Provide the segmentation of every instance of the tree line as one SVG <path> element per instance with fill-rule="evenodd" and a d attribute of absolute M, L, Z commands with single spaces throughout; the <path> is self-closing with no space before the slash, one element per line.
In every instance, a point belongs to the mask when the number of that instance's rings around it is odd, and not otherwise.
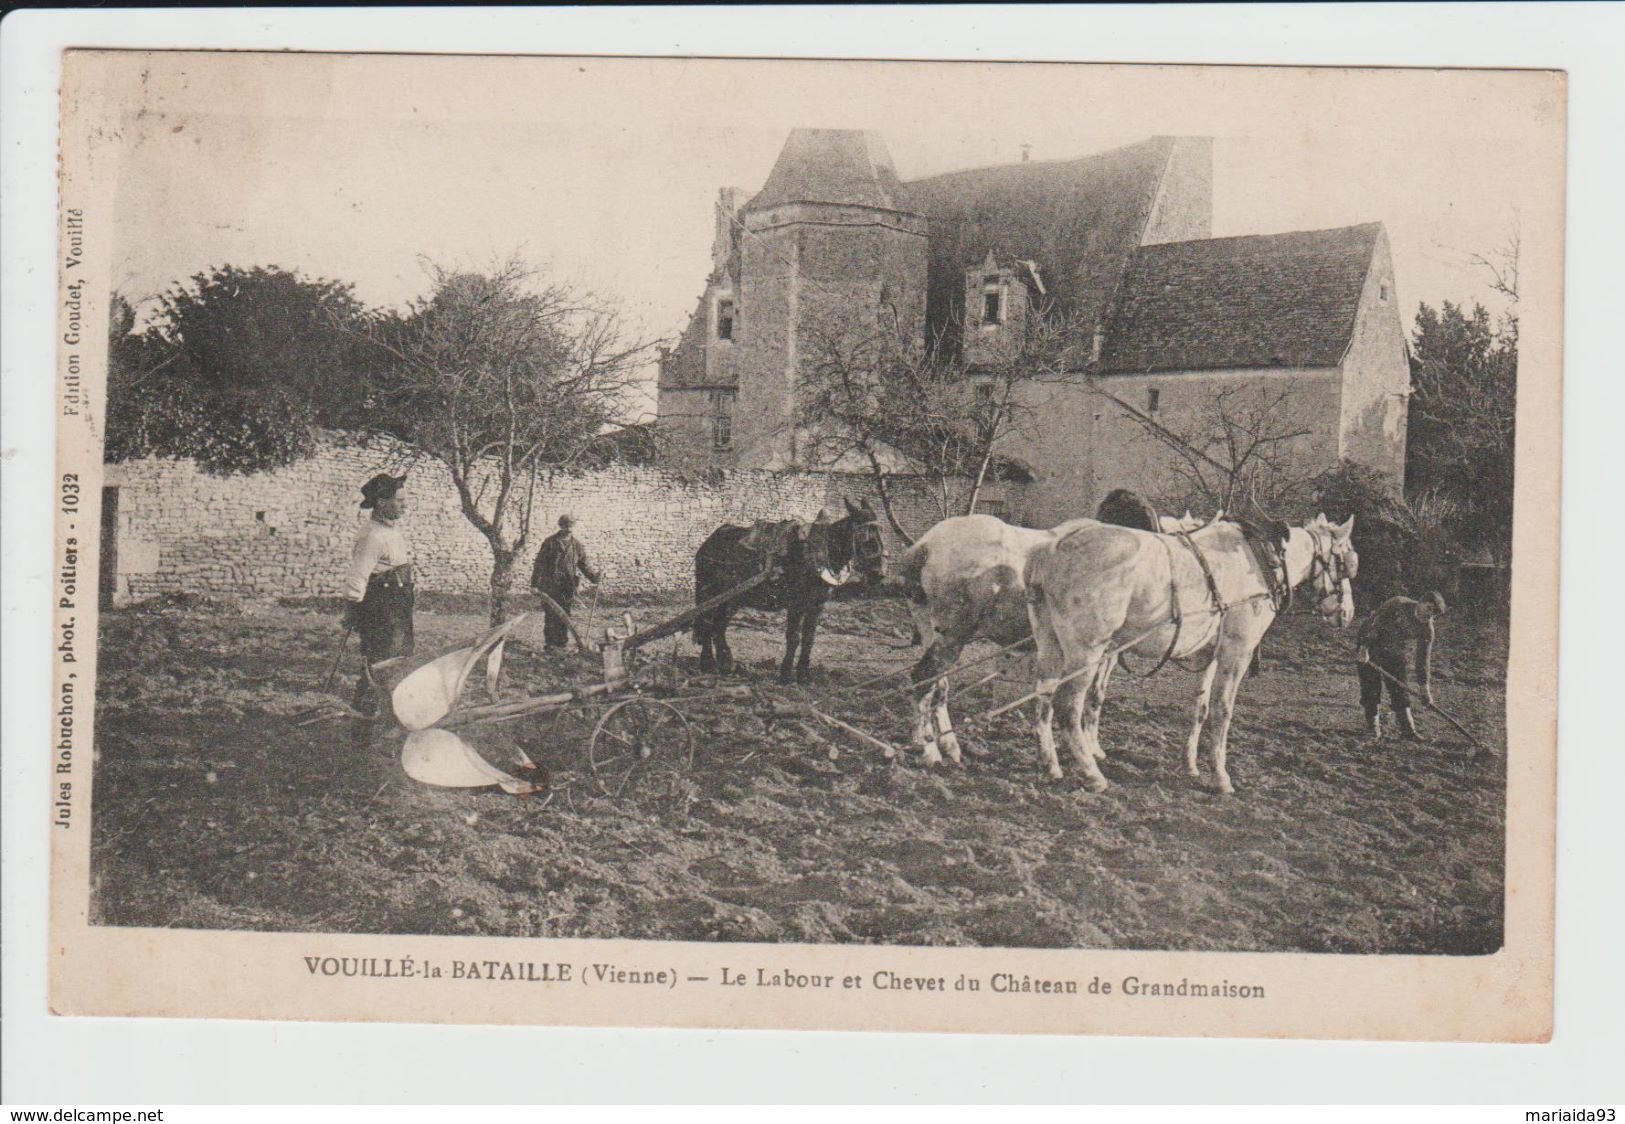
<path fill-rule="evenodd" d="M 225 475 L 260 472 L 286 465 L 315 452 L 318 428 L 388 435 L 443 466 L 451 477 L 465 518 L 484 536 L 492 552 L 491 611 L 493 623 L 504 616 L 519 561 L 531 539 L 531 502 L 542 470 L 573 467 L 612 455 L 653 343 L 636 337 L 615 305 L 571 285 L 547 279 L 516 258 L 479 270 L 452 270 L 427 262 L 428 292 L 402 310 L 370 309 L 347 282 L 310 278 L 275 265 L 211 268 L 161 294 L 149 323 L 138 328 L 135 309 L 118 293 L 111 302 L 106 456 L 114 461 L 150 455 L 190 459 L 204 472 Z"/>

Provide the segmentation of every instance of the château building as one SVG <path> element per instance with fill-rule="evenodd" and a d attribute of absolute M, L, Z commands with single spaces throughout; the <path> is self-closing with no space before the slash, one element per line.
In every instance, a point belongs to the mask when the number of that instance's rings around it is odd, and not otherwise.
<path fill-rule="evenodd" d="M 686 330 L 660 362 L 657 427 L 664 444 L 690 462 L 754 469 L 842 468 L 818 462 L 805 417 L 797 417 L 798 391 L 823 340 L 879 327 L 959 351 L 970 365 L 1030 329 L 1032 316 L 1060 317 L 1087 341 L 1077 378 L 1025 386 L 1027 418 L 998 451 L 1027 478 L 1020 487 L 992 492 L 995 512 L 1041 526 L 1090 511 L 1111 488 L 1130 487 L 1154 497 L 1170 495 L 1175 453 L 1152 432 L 1191 433 L 1212 419 L 1218 401 L 1277 400 L 1291 419 L 1293 470 L 1305 476 L 1349 458 L 1399 483 L 1403 472 L 1409 374 L 1386 234 L 1381 224 L 1212 239 L 1212 143 L 1208 138 L 1162 137 L 1079 159 L 1023 162 L 901 181 L 879 134 L 852 130 L 792 130 L 762 190 L 722 189 L 717 200 L 711 270 Z"/>

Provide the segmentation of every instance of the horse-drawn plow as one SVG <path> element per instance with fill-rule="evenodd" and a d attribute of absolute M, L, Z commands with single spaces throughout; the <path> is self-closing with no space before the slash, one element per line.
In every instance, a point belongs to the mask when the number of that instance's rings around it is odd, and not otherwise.
<path fill-rule="evenodd" d="M 1218 790 L 1233 793 L 1225 762 L 1230 716 L 1241 673 L 1274 617 L 1289 606 L 1294 585 L 1313 584 L 1317 614 L 1347 623 L 1353 614 L 1349 586 L 1357 559 L 1348 543 L 1353 521 L 1337 527 L 1321 516 L 1298 530 L 1281 525 L 1275 542 L 1247 538 L 1250 532 L 1214 524 L 1195 533 L 1169 536 L 1087 520 L 1061 532 L 1040 533 L 1031 545 L 1042 560 L 1088 536 L 1114 535 L 1160 546 L 1167 560 L 1165 572 L 1148 563 L 1135 571 L 1165 573 L 1167 605 L 1148 609 L 1097 637 L 1072 637 L 1079 666 L 1064 666 L 1057 630 L 1073 626 L 1041 596 L 981 606 L 994 637 L 1017 636 L 987 656 L 959 665 L 960 640 L 939 653 L 936 640 L 921 658 L 846 689 L 873 714 L 887 698 L 911 695 L 915 721 L 911 739 L 927 763 L 961 759 L 961 746 L 948 710 L 948 677 L 1036 645 L 1038 670 L 1045 668 L 1045 645 L 1019 625 L 1043 618 L 1049 665 L 1034 689 L 964 720 L 981 727 L 1035 701 L 1039 749 L 1052 779 L 1064 776 L 1055 748 L 1054 711 L 1070 709 L 1060 736 L 1094 792 L 1109 787 L 1099 767 L 1098 721 L 1111 671 L 1130 651 L 1156 660 L 1148 676 L 1176 658 L 1195 659 L 1200 679 L 1195 720 L 1186 742 L 1186 770 L 1194 778 L 1216 670 L 1221 692 L 1211 746 Z M 596 715 L 584 751 L 593 781 L 606 796 L 619 797 L 658 780 L 667 788 L 693 766 L 697 744 L 691 710 L 745 700 L 770 725 L 782 719 L 815 720 L 896 759 L 895 746 L 799 697 L 761 696 L 753 685 L 721 684 L 707 675 L 704 643 L 699 681 L 683 678 L 672 664 L 639 660 L 649 645 L 746 603 L 757 588 L 786 577 L 789 555 L 761 557 L 748 575 L 681 612 L 640 628 L 628 613 L 596 639 L 582 635 L 559 604 L 538 593 L 546 609 L 563 620 L 581 650 L 598 658 L 597 680 L 519 697 L 504 697 L 502 675 L 505 647 L 525 613 L 405 673 L 388 689 L 386 713 L 404 733 L 401 762 L 408 775 L 424 783 L 454 787 L 496 786 L 521 797 L 548 791 L 547 772 L 514 744 L 510 772 L 495 767 L 456 730 L 578 711 Z M 1090 579 L 1086 556 L 1077 574 L 1047 574 L 1046 582 L 1124 590 L 1126 585 Z M 961 699 L 1003 679 L 1005 667 L 996 667 L 960 688 Z M 786 684 L 799 628 L 791 618 L 779 681 Z M 488 702 L 467 701 L 469 683 L 483 664 Z M 803 635 L 802 683 L 810 643 Z M 1169 544 L 1176 539 L 1189 551 L 1188 559 Z M 1226 597 L 1214 572 L 1224 568 Z M 1452 718 L 1457 731 L 1478 742 Z"/>
<path fill-rule="evenodd" d="M 596 713 L 584 752 L 594 783 L 606 796 L 621 797 L 640 787 L 664 787 L 694 766 L 696 739 L 688 709 L 723 703 L 758 702 L 757 712 L 768 721 L 806 717 L 842 731 L 892 757 L 896 748 L 808 704 L 760 696 L 747 684 L 695 685 L 675 675 L 663 676 L 658 662 L 642 658 L 646 648 L 691 626 L 702 614 L 734 601 L 776 576 L 770 567 L 687 610 L 638 629 L 627 611 L 619 626 L 607 626 L 597 641 L 581 634 L 567 613 L 543 593 L 538 595 L 546 607 L 564 619 L 580 650 L 598 657 L 598 679 L 536 694 L 504 697 L 503 674 L 507 644 L 529 613 L 519 614 L 474 640 L 405 671 L 382 694 L 386 702 L 379 719 L 404 734 L 400 760 L 406 773 L 418 782 L 443 787 L 498 787 L 514 796 L 539 796 L 551 787 L 545 770 L 514 743 L 508 770 L 492 765 L 463 735 L 463 731 L 572 712 Z M 301 725 L 338 714 L 363 717 L 335 700 Z M 404 661 L 399 659 L 373 665 L 373 674 L 391 679 Z M 485 702 L 474 702 L 471 685 L 483 675 Z"/>

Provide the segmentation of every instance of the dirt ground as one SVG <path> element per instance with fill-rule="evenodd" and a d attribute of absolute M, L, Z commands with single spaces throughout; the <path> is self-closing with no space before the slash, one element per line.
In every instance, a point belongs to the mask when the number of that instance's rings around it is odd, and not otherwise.
<path fill-rule="evenodd" d="M 902 746 L 912 717 L 904 699 L 862 682 L 914 659 L 900 602 L 833 603 L 819 635 L 811 687 L 778 687 L 773 672 L 780 632 L 766 616 L 740 614 L 734 645 L 751 698 L 681 703 L 696 735 L 692 768 L 608 798 L 595 783 L 586 748 L 599 708 L 463 731 L 496 763 L 514 740 L 552 772 L 549 797 L 424 787 L 399 768 L 400 732 L 360 733 L 347 718 L 299 722 L 315 706 L 340 635 L 336 612 L 281 606 L 151 605 L 102 614 L 94 803 L 93 916 L 100 924 L 218 929 L 750 941 L 1394 953 L 1488 953 L 1501 946 L 1505 816 L 1504 626 L 1450 616 L 1435 661 L 1437 699 L 1496 750 L 1483 762 L 1438 720 L 1423 716 L 1430 744 L 1363 737 L 1349 637 L 1312 618 L 1282 619 L 1267 638 L 1265 673 L 1242 684 L 1229 759 L 1239 795 L 1227 799 L 1183 774 L 1182 747 L 1196 676 L 1170 668 L 1148 681 L 1118 673 L 1101 723 L 1110 791 L 1092 795 L 1074 775 L 1053 783 L 1039 766 L 1027 711 L 983 724 L 966 720 L 1031 688 L 1026 662 L 955 703 L 969 752 L 964 767 L 927 768 L 913 755 L 896 759 L 814 720 L 763 717 L 771 701 L 804 701 Z M 591 681 L 585 657 L 543 660 L 523 647 L 509 655 L 510 692 Z M 480 632 L 482 613 L 446 605 L 418 613 L 419 652 L 449 650 Z M 679 695 L 706 691 L 687 637 L 650 649 L 648 660 Z M 639 624 L 674 613 L 674 604 L 633 607 Z M 539 617 L 518 634 L 539 644 Z M 348 694 L 354 656 L 336 693 Z"/>

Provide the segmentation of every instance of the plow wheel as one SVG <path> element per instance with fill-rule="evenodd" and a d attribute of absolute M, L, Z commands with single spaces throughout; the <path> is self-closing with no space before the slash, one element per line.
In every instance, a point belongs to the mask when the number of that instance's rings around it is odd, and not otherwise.
<path fill-rule="evenodd" d="M 593 729 L 588 755 L 597 784 L 606 795 L 617 798 L 637 787 L 669 788 L 674 779 L 687 772 L 693 761 L 694 741 L 691 725 L 676 706 L 656 699 L 636 697 L 610 705 Z"/>

